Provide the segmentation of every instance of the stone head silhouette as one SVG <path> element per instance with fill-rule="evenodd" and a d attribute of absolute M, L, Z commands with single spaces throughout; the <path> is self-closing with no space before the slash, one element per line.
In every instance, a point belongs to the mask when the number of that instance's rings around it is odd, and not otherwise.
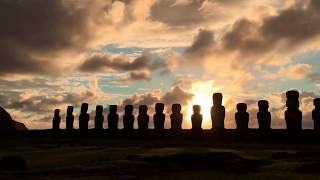
<path fill-rule="evenodd" d="M 115 114 L 117 111 L 117 105 L 110 105 L 109 108 L 109 113 L 111 114 Z"/>
<path fill-rule="evenodd" d="M 67 109 L 67 115 L 72 115 L 73 111 L 73 106 L 68 106 Z"/>
<path fill-rule="evenodd" d="M 193 110 L 194 114 L 200 114 L 201 108 L 201 106 L 199 105 L 193 105 Z"/>
<path fill-rule="evenodd" d="M 87 113 L 88 109 L 88 103 L 83 103 L 81 106 L 81 114 L 83 114 Z"/>
<path fill-rule="evenodd" d="M 139 108 L 139 114 L 147 114 L 148 108 L 146 105 L 140 105 Z"/>
<path fill-rule="evenodd" d="M 260 111 L 268 111 L 269 105 L 268 101 L 266 100 L 262 100 L 258 101 L 259 112 Z"/>
<path fill-rule="evenodd" d="M 172 104 L 172 108 L 170 109 L 172 109 L 172 113 L 175 114 L 177 114 L 181 112 L 181 105 L 179 104 Z"/>
<path fill-rule="evenodd" d="M 320 98 L 315 98 L 313 102 L 314 105 L 316 109 L 320 109 Z"/>
<path fill-rule="evenodd" d="M 244 103 L 241 103 L 237 104 L 237 111 L 240 112 L 246 112 L 247 108 L 247 105 Z"/>
<path fill-rule="evenodd" d="M 103 106 L 99 105 L 97 105 L 96 108 L 96 114 L 102 114 L 103 112 Z"/>
<path fill-rule="evenodd" d="M 222 93 L 214 93 L 212 97 L 213 100 L 213 104 L 216 106 L 222 105 L 222 101 L 223 97 Z"/>
<path fill-rule="evenodd" d="M 57 117 L 59 116 L 60 110 L 61 109 L 55 109 L 54 112 L 54 116 Z"/>
<path fill-rule="evenodd" d="M 299 97 L 299 92 L 295 90 L 289 90 L 291 91 L 287 91 L 286 94 L 287 99 L 298 99 Z"/>
<path fill-rule="evenodd" d="M 156 113 L 163 113 L 164 108 L 164 104 L 162 103 L 156 103 L 155 108 Z"/>
<path fill-rule="evenodd" d="M 126 105 L 125 108 L 125 114 L 132 114 L 133 110 L 133 106 L 131 105 Z"/>

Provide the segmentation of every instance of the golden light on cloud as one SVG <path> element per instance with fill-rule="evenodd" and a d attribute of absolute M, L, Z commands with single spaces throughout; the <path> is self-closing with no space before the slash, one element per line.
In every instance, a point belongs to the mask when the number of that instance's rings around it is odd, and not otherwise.
<path fill-rule="evenodd" d="M 201 113 L 203 117 L 202 126 L 203 129 L 211 129 L 211 117 L 210 112 L 212 104 L 212 94 L 218 90 L 217 87 L 214 87 L 214 81 L 210 80 L 212 81 L 199 82 L 195 82 L 192 86 L 190 92 L 194 95 L 192 99 L 188 105 L 188 111 L 187 120 L 191 122 L 191 116 L 193 113 L 193 105 L 200 105 L 201 107 Z M 190 122 L 190 127 L 188 128 L 191 128 L 191 124 Z"/>

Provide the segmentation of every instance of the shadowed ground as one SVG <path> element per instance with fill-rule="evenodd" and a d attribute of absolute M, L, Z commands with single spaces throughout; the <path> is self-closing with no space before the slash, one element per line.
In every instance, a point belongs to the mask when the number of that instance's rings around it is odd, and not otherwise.
<path fill-rule="evenodd" d="M 214 134 L 210 131 L 195 134 L 190 131 L 185 131 L 173 134 L 169 131 L 160 132 L 151 130 L 143 133 L 137 131 L 129 132 L 120 131 L 114 132 L 106 131 L 98 132 L 90 131 L 83 133 L 76 131 L 71 132 L 61 131 L 57 132 L 48 130 L 36 131 L 18 132 L 21 134 L 6 133 L 2 132 L 0 139 L 1 144 L 0 155 L 0 179 L 8 178 L 35 179 L 107 179 L 201 179 L 209 178 L 238 179 L 317 179 L 320 171 L 320 147 L 318 140 L 310 141 L 302 141 L 307 137 L 315 136 L 313 131 L 306 131 L 297 136 L 297 141 L 293 143 L 293 139 L 286 141 L 284 137 L 292 137 L 281 130 L 271 132 L 269 136 L 254 131 L 240 134 L 231 130 L 218 134 Z M 15 161 L 7 168 L 4 159 L 10 157 L 20 157 L 26 161 L 26 166 L 19 166 L 19 161 Z M 280 137 L 272 143 L 269 138 Z"/>

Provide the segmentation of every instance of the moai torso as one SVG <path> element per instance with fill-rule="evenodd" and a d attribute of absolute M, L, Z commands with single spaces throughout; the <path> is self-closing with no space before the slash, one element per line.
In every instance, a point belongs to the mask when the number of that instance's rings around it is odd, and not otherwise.
<path fill-rule="evenodd" d="M 320 130 L 320 98 L 316 98 L 315 100 L 314 98 L 314 104 L 315 108 L 312 112 L 312 116 L 314 123 L 314 129 L 316 130 Z"/>
<path fill-rule="evenodd" d="M 246 104 L 242 103 L 239 103 L 237 106 L 237 110 L 239 111 L 235 114 L 235 118 L 238 131 L 239 130 L 247 130 L 248 128 L 249 119 L 249 115 L 247 111 L 246 113 L 247 108 Z"/>
<path fill-rule="evenodd" d="M 202 128 L 201 129 L 202 121 L 202 114 L 200 114 L 201 109 L 199 105 L 194 105 L 193 108 L 193 113 L 191 117 L 192 125 L 192 129 L 195 130 L 201 130 Z"/>
<path fill-rule="evenodd" d="M 74 122 L 74 115 L 72 114 L 73 112 L 73 108 L 72 106 L 68 106 L 67 110 L 66 123 L 66 129 L 70 130 L 74 128 L 73 126 Z"/>
<path fill-rule="evenodd" d="M 174 130 L 178 130 L 182 129 L 182 125 L 183 115 L 181 112 L 181 105 L 179 104 L 173 104 L 172 107 L 172 114 L 170 115 L 171 125 L 171 129 Z"/>
<path fill-rule="evenodd" d="M 88 104 L 87 103 L 83 103 L 81 107 L 81 114 L 79 116 L 79 129 L 82 130 L 86 130 L 88 129 L 89 115 L 87 112 L 88 108 Z"/>
<path fill-rule="evenodd" d="M 299 109 L 299 93 L 296 91 L 289 91 L 286 93 L 287 99 L 286 103 L 287 109 L 285 112 L 285 119 L 287 126 L 287 130 L 292 131 L 297 131 L 302 130 L 302 113 Z"/>
<path fill-rule="evenodd" d="M 103 128 L 104 117 L 103 112 L 103 107 L 99 105 L 96 107 L 95 125 L 95 129 L 98 130 L 104 129 Z"/>
<path fill-rule="evenodd" d="M 59 111 L 60 113 L 59 109 L 56 109 L 54 112 L 54 118 L 53 116 L 52 126 L 54 130 L 56 130 L 60 129 L 60 125 L 61 119 L 59 115 Z"/>
<path fill-rule="evenodd" d="M 268 110 L 269 106 L 268 101 L 264 100 L 260 100 L 258 103 L 259 111 L 257 114 L 257 117 L 260 131 L 261 130 L 270 130 L 271 128 L 271 114 Z"/>
<path fill-rule="evenodd" d="M 117 111 L 117 106 L 115 105 L 110 105 L 109 107 L 108 122 L 108 128 L 112 130 L 114 130 L 118 129 L 119 114 L 118 116 Z"/>
<path fill-rule="evenodd" d="M 222 99 L 223 97 L 221 93 L 214 93 L 212 99 L 213 97 L 213 106 L 211 108 L 211 115 L 212 125 L 212 129 L 217 130 L 223 130 L 224 128 L 225 111 L 225 107 L 223 106 L 222 105 Z"/>
<path fill-rule="evenodd" d="M 211 111 L 212 127 L 214 129 L 220 130 L 224 129 L 225 110 L 225 107 L 223 106 L 212 106 Z"/>
<path fill-rule="evenodd" d="M 153 117 L 154 123 L 154 128 L 158 130 L 160 130 L 164 129 L 165 118 L 165 114 L 163 112 L 164 108 L 164 104 L 160 103 L 157 103 L 155 106 L 156 113 L 155 113 Z"/>
<path fill-rule="evenodd" d="M 149 123 L 149 114 L 148 116 L 147 111 L 148 109 L 146 105 L 141 105 L 139 108 L 138 123 L 138 128 L 141 129 L 145 130 L 148 129 Z"/>
<path fill-rule="evenodd" d="M 123 117 L 123 121 L 124 129 L 128 130 L 132 130 L 133 129 L 134 119 L 134 115 L 132 114 L 133 112 L 133 106 L 131 105 L 126 105 L 125 108 L 125 113 Z"/>

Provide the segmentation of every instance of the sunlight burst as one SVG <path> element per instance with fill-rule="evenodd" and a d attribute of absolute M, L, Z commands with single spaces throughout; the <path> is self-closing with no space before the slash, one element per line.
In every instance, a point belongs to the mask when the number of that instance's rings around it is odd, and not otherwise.
<path fill-rule="evenodd" d="M 210 129 L 211 127 L 211 117 L 210 112 L 212 104 L 212 96 L 213 92 L 217 92 L 217 89 L 213 87 L 214 83 L 213 81 L 208 81 L 206 82 L 198 82 L 193 84 L 191 90 L 190 90 L 194 95 L 188 106 L 188 118 L 191 122 L 191 116 L 193 112 L 193 105 L 197 105 L 196 104 L 201 106 L 201 113 L 203 116 L 202 128 L 206 129 Z"/>

